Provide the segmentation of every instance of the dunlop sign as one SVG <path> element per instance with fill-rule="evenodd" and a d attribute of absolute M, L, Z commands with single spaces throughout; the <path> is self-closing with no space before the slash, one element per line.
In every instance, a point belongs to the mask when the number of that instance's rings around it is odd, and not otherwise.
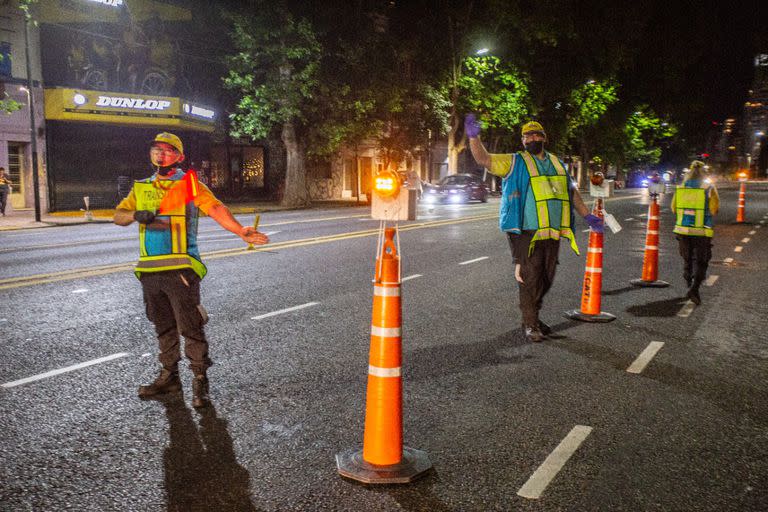
<path fill-rule="evenodd" d="M 86 122 L 105 124 L 128 125 L 169 129 L 177 128 L 210 132 L 214 130 L 215 111 L 199 105 L 194 105 L 179 98 L 172 97 L 137 95 L 132 94 L 59 88 L 45 89 L 45 109 L 46 119 L 52 120 Z"/>

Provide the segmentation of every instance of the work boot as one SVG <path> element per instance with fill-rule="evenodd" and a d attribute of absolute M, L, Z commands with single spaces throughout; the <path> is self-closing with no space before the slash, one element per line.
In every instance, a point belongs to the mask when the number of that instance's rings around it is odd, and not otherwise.
<path fill-rule="evenodd" d="M 699 287 L 698 285 L 694 285 L 689 288 L 689 289 L 687 293 L 687 297 L 696 305 L 700 305 L 701 303 L 701 299 L 699 293 Z"/>
<path fill-rule="evenodd" d="M 541 331 L 543 335 L 547 336 L 552 333 L 552 328 L 541 320 L 538 320 L 538 327 L 540 331 Z"/>
<path fill-rule="evenodd" d="M 209 405 L 210 401 L 209 392 L 209 384 L 206 375 L 202 374 L 203 375 L 195 375 L 192 385 L 193 395 L 192 405 L 196 408 L 200 408 Z"/>
<path fill-rule="evenodd" d="M 540 342 L 544 340 L 544 335 L 538 326 L 534 327 L 526 326 L 525 329 L 525 335 L 527 340 L 533 342 Z"/>
<path fill-rule="evenodd" d="M 158 376 L 153 383 L 146 385 L 139 386 L 138 394 L 140 398 L 145 398 L 177 391 L 181 390 L 181 384 L 178 373 L 178 370 L 171 370 L 163 368 Z"/>

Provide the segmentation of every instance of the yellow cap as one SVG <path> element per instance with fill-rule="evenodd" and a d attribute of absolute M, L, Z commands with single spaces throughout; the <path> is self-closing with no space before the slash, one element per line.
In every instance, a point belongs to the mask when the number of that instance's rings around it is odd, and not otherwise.
<path fill-rule="evenodd" d="M 545 135 L 547 135 L 542 125 L 535 121 L 531 121 L 523 125 L 521 132 L 523 135 L 527 133 L 534 132 L 540 132 Z"/>
<path fill-rule="evenodd" d="M 167 132 L 162 132 L 157 135 L 153 141 L 153 143 L 160 142 L 165 143 L 170 145 L 179 151 L 182 155 L 184 154 L 183 145 L 181 139 L 177 136 L 171 133 Z"/>

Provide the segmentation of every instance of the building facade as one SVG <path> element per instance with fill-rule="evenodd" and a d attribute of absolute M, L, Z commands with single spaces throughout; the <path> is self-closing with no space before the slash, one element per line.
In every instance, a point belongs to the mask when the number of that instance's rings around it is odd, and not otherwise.
<path fill-rule="evenodd" d="M 768 172 L 768 150 L 765 145 L 768 138 L 768 54 L 758 54 L 754 60 L 755 72 L 753 81 L 744 110 L 744 128 L 742 141 L 743 145 L 742 152 L 746 159 L 745 167 L 749 168 L 755 176 L 765 177 Z"/>
<path fill-rule="evenodd" d="M 33 209 L 35 201 L 33 182 L 31 119 L 30 103 L 33 104 L 36 126 L 40 207 L 42 212 L 48 212 L 48 187 L 45 136 L 45 127 L 43 115 L 43 92 L 41 86 L 41 71 L 39 45 L 39 32 L 34 25 L 29 25 L 29 37 L 30 65 L 33 84 L 31 94 L 28 87 L 25 34 L 25 19 L 15 0 L 0 0 L 0 93 L 0 97 L 12 100 L 22 107 L 9 113 L 0 112 L 0 167 L 4 167 L 13 184 L 10 200 L 10 209 Z"/>

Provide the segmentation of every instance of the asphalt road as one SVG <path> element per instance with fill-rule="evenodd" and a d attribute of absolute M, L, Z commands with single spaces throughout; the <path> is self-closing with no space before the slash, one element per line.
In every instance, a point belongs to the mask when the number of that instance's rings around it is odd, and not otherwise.
<path fill-rule="evenodd" d="M 201 221 L 201 247 L 210 272 L 203 283 L 203 302 L 212 317 L 207 329 L 215 366 L 209 370 L 214 406 L 201 411 L 191 409 L 190 371 L 183 365 L 184 393 L 154 401 L 139 401 L 136 388 L 156 374 L 154 330 L 144 316 L 140 286 L 130 269 L 138 251 L 134 226 L 88 225 L 0 233 L 0 510 L 39 510 L 489 511 L 494 510 L 760 511 L 768 509 L 768 361 L 767 328 L 768 186 L 754 185 L 747 194 L 747 223 L 735 226 L 737 190 L 724 188 L 708 285 L 702 289 L 703 305 L 692 309 L 686 302 L 668 195 L 662 201 L 660 277 L 672 285 L 662 289 L 633 289 L 628 281 L 641 276 L 648 198 L 625 190 L 606 204 L 624 229 L 605 238 L 602 309 L 619 317 L 610 324 L 583 324 L 564 318 L 563 311 L 579 307 L 587 239 L 583 222 L 576 227 L 582 256 L 575 256 L 563 243 L 557 281 L 545 301 L 543 317 L 557 332 L 541 345 L 524 340 L 507 242 L 497 229 L 498 199 L 486 205 L 440 206 L 401 226 L 403 282 L 404 436 L 406 445 L 429 452 L 435 471 L 418 481 L 404 486 L 363 486 L 338 476 L 334 454 L 362 444 L 377 222 L 363 209 L 313 210 L 262 214 L 260 229 L 273 235 L 265 251 L 245 251 L 241 242 L 206 218 Z M 538 479 L 557 457 L 560 469 Z M 655 349 L 644 365 L 635 360 Z"/>

